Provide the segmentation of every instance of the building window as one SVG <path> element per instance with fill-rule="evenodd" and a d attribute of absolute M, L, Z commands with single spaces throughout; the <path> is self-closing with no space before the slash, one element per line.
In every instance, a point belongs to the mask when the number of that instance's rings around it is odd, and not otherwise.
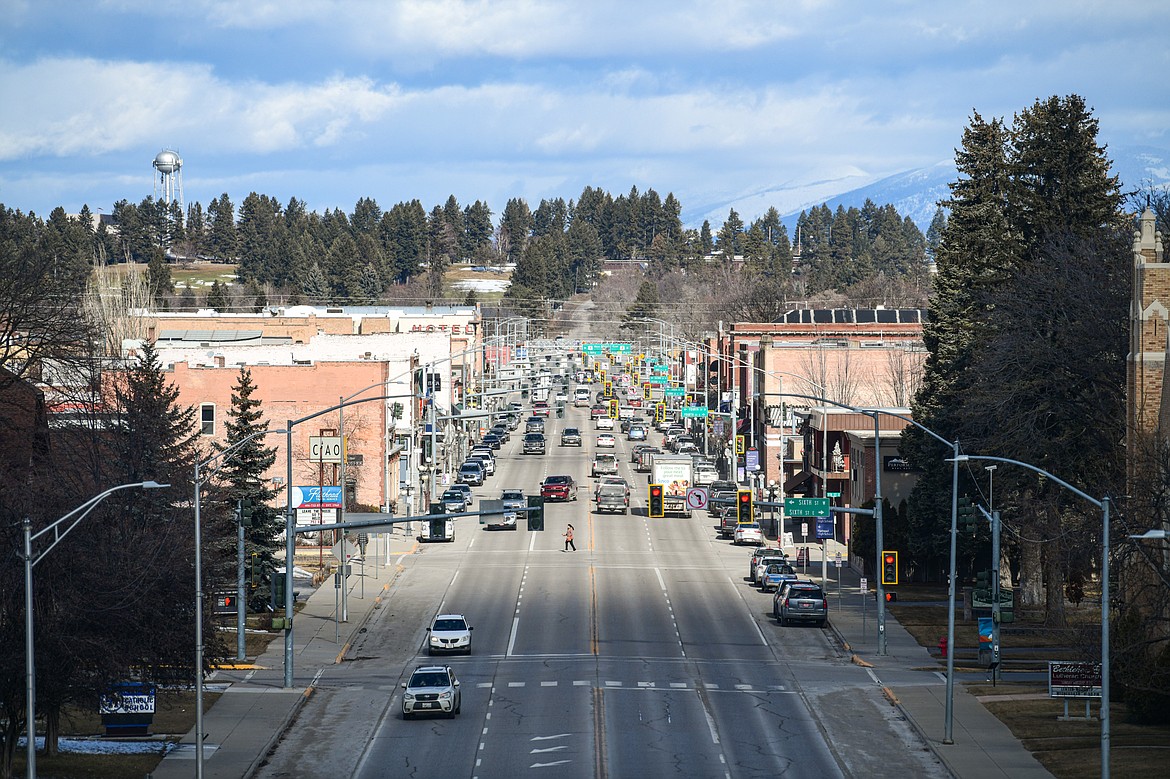
<path fill-rule="evenodd" d="M 202 404 L 201 409 L 201 434 L 210 436 L 215 434 L 215 404 Z"/>

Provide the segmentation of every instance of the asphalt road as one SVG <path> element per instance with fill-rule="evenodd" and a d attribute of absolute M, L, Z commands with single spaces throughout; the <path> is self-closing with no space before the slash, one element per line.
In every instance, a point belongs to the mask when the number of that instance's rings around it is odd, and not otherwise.
<path fill-rule="evenodd" d="M 591 513 L 589 467 L 596 434 L 583 409 L 570 409 L 566 419 L 547 421 L 548 455 L 523 456 L 516 434 L 499 453 L 497 473 L 475 495 L 494 499 L 505 486 L 535 492 L 544 475 L 569 473 L 579 481 L 578 501 L 546 505 L 546 531 L 485 531 L 474 518 L 460 520 L 456 543 L 427 545 L 401 561 L 402 571 L 385 606 L 369 621 L 350 660 L 323 673 L 289 737 L 281 743 L 259 776 L 450 777 L 696 777 L 938 775 L 939 769 L 917 737 L 883 698 L 873 679 L 835 646 L 829 631 L 810 626 L 779 628 L 771 617 L 771 595 L 760 594 L 745 581 L 749 552 L 715 538 L 714 520 L 702 511 L 690 518 L 647 519 L 645 512 L 646 475 L 630 471 L 628 443 L 618 434 L 619 471 L 633 486 L 631 515 Z M 455 719 L 401 719 L 400 685 L 417 665 L 449 663 L 461 681 L 462 711 Z M 474 627 L 472 655 L 431 659 L 425 652 L 426 627 L 434 613 L 463 612 Z M 582 449 L 558 447 L 560 428 L 575 425 L 587 434 Z M 564 552 L 561 534 L 569 521 L 575 526 L 577 551 Z"/>

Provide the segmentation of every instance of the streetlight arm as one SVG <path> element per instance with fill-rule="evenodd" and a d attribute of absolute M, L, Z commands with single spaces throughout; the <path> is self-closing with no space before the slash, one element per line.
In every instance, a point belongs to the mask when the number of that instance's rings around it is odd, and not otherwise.
<path fill-rule="evenodd" d="M 31 558 L 30 565 L 34 566 L 78 525 L 96 506 L 113 493 L 125 489 L 136 488 L 153 489 L 170 487 L 170 484 L 162 484 L 152 481 L 126 484 L 111 488 L 95 496 L 44 528 L 30 535 L 30 541 L 36 541 L 46 534 L 53 533 L 53 540 L 47 547 Z M 69 523 L 65 530 L 60 530 L 61 525 Z"/>
<path fill-rule="evenodd" d="M 977 460 L 1001 462 L 1020 466 L 1044 476 L 1050 479 L 1099 508 L 1105 507 L 1103 501 L 1096 499 L 1065 481 L 1047 471 L 1033 465 L 1020 461 L 1008 458 L 989 456 L 967 455 L 958 455 L 956 458 L 946 458 L 954 462 L 965 462 L 971 460 Z"/>

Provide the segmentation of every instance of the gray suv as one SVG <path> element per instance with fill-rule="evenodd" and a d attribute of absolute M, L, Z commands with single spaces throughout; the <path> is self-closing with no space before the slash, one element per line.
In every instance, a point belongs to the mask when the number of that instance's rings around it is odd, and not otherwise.
<path fill-rule="evenodd" d="M 819 585 L 811 583 L 794 582 L 778 589 L 773 601 L 773 613 L 780 625 L 785 626 L 792 622 L 810 621 L 823 628 L 826 623 L 828 607 L 826 596 Z"/>
<path fill-rule="evenodd" d="M 538 432 L 530 432 L 525 435 L 523 445 L 523 455 L 534 454 L 544 455 L 546 451 L 546 443 L 544 435 Z"/>

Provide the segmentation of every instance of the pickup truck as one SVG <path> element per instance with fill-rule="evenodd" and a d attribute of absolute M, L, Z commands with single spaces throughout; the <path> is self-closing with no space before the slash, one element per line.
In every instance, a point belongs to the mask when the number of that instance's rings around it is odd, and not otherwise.
<path fill-rule="evenodd" d="M 523 454 L 527 455 L 532 454 L 544 455 L 546 452 L 546 443 L 544 435 L 538 432 L 530 432 L 525 435 L 523 445 Z"/>
<path fill-rule="evenodd" d="M 605 474 L 617 474 L 617 460 L 615 454 L 605 453 L 596 454 L 592 463 L 591 474 L 594 477 Z"/>
<path fill-rule="evenodd" d="M 628 491 L 624 486 L 613 484 L 603 484 L 597 492 L 597 507 L 598 513 L 614 512 L 624 514 L 628 513 L 629 500 Z"/>
<path fill-rule="evenodd" d="M 504 511 L 500 518 L 487 524 L 487 529 L 516 529 L 520 510 L 527 507 L 527 498 L 520 489 L 504 489 L 501 494 L 501 499 Z"/>

